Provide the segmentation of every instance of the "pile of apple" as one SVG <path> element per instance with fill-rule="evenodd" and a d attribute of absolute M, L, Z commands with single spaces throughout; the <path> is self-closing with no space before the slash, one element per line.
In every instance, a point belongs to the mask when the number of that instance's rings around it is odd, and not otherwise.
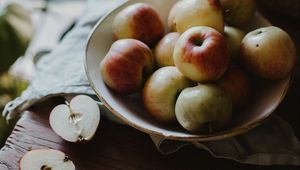
<path fill-rule="evenodd" d="M 170 31 L 165 34 L 164 26 L 160 15 L 153 7 L 144 3 L 135 3 L 121 10 L 115 17 L 112 24 L 113 37 L 116 39 L 100 64 L 100 70 L 104 81 L 109 88 L 118 93 L 124 94 L 141 93 L 145 109 L 158 120 L 164 123 L 172 124 L 178 122 L 182 127 L 191 132 L 210 133 L 220 130 L 228 125 L 234 112 L 242 108 L 251 91 L 251 80 L 248 73 L 269 80 L 277 80 L 288 76 L 293 68 L 296 58 L 295 46 L 287 33 L 280 28 L 272 26 L 260 28 L 246 33 L 242 31 L 241 27 L 251 21 L 255 12 L 255 0 L 181 0 L 174 4 L 169 12 L 168 21 L 168 27 Z"/>

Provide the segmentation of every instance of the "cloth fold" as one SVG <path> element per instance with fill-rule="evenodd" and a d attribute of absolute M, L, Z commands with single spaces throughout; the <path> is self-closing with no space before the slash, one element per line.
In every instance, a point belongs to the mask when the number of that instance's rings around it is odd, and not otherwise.
<path fill-rule="evenodd" d="M 85 45 L 90 32 L 97 21 L 104 15 L 112 9 L 122 4 L 126 0 L 117 0 L 113 1 L 105 0 L 90 0 L 85 15 L 80 18 L 75 26 L 64 38 L 57 48 L 40 59 L 36 66 L 36 75 L 28 89 L 19 97 L 7 104 L 3 113 L 8 119 L 16 117 L 23 111 L 27 109 L 31 106 L 48 98 L 55 96 L 65 96 L 71 94 L 86 94 L 95 97 L 95 93 L 90 86 L 85 73 L 84 66 Z M 170 154 L 175 152 L 187 145 L 193 145 L 198 148 L 206 150 L 214 157 L 221 158 L 231 159 L 241 163 L 263 165 L 300 165 L 300 143 L 289 124 L 277 116 L 273 114 L 266 122 L 250 131 L 241 135 L 217 141 L 201 142 L 190 142 L 169 140 L 158 136 L 150 136 L 160 152 L 164 154 Z M 102 107 L 101 113 L 113 120 L 117 119 L 107 110 Z"/>

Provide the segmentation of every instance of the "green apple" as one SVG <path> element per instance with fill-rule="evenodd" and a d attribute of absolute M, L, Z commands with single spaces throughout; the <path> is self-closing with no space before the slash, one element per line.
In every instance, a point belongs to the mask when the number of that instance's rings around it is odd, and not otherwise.
<path fill-rule="evenodd" d="M 181 33 L 185 32 L 188 29 L 195 26 L 206 26 L 211 27 L 215 29 L 221 33 L 223 33 L 224 29 L 224 23 L 221 6 L 218 0 L 186 0 L 182 1 L 176 2 L 180 4 L 175 4 L 172 8 L 169 13 L 168 20 L 168 24 L 171 30 L 174 31 Z"/>
<path fill-rule="evenodd" d="M 234 111 L 238 111 L 244 107 L 247 102 L 248 101 L 251 90 L 251 81 L 247 74 L 243 69 L 241 66 L 235 64 L 231 64 L 228 68 L 226 72 L 224 74 L 217 82 L 217 84 L 221 86 L 226 93 L 229 94 L 232 100 L 233 108 Z"/>
<path fill-rule="evenodd" d="M 283 30 L 277 27 L 272 26 L 265 27 L 259 28 L 250 32 L 246 35 L 242 41 L 241 46 L 241 56 L 242 62 L 247 69 L 252 72 L 264 78 L 269 79 L 280 79 L 286 76 L 290 73 L 294 66 L 296 62 L 296 48 L 293 41 L 289 35 Z"/>
<path fill-rule="evenodd" d="M 173 55 L 174 48 L 176 43 L 180 36 L 181 35 L 177 32 L 172 32 L 167 34 L 156 44 L 154 51 L 154 55 L 156 63 L 158 67 L 170 66 L 174 66 Z"/>
<path fill-rule="evenodd" d="M 232 108 L 232 104 L 231 99 L 227 93 L 222 89 L 216 85 L 210 84 L 201 84 L 194 87 L 185 88 L 180 94 L 177 99 L 175 107 L 175 111 L 176 117 L 181 126 L 190 132 L 209 133 L 215 132 L 220 130 L 226 126 L 229 122 L 231 118 Z"/>
<path fill-rule="evenodd" d="M 223 13 L 225 20 L 226 23 L 233 26 L 240 27 L 246 24 L 253 18 L 256 8 L 256 1 L 254 0 L 220 0 L 221 5 L 223 10 Z"/>
<path fill-rule="evenodd" d="M 168 66 L 157 69 L 150 77 L 145 84 L 143 91 L 143 99 L 144 105 L 148 112 L 161 122 L 170 123 L 176 122 L 175 113 L 175 104 L 178 94 L 185 88 L 190 86 L 194 83 L 185 77 L 180 73 L 176 67 L 172 66 Z"/>
<path fill-rule="evenodd" d="M 228 47 L 230 53 L 231 59 L 237 59 L 238 55 L 239 55 L 239 51 L 242 40 L 244 38 L 245 34 L 243 31 L 238 28 L 229 26 L 225 26 L 224 30 L 224 34 Z"/>

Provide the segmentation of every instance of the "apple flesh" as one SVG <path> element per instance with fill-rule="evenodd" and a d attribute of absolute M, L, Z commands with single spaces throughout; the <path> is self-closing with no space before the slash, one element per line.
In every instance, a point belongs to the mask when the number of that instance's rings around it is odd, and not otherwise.
<path fill-rule="evenodd" d="M 241 46 L 241 58 L 244 65 L 247 69 L 256 74 L 264 78 L 269 79 L 280 79 L 286 76 L 290 73 L 294 66 L 296 62 L 296 49 L 292 39 L 290 37 L 285 31 L 277 27 L 273 26 L 259 28 L 250 32 L 246 35 L 242 41 Z"/>
<path fill-rule="evenodd" d="M 99 108 L 97 104 L 91 97 L 84 95 L 78 95 L 71 100 L 70 103 L 65 104 L 61 104 L 57 106 L 51 111 L 49 121 L 50 121 L 50 125 L 54 132 L 67 141 L 72 142 L 81 142 L 91 140 L 95 133 L 99 124 L 100 118 L 100 113 Z"/>
<path fill-rule="evenodd" d="M 251 89 L 251 83 L 250 79 L 247 74 L 243 69 L 243 68 L 238 65 L 232 63 L 222 77 L 217 81 L 217 84 L 220 85 L 227 94 L 231 97 L 232 101 L 233 109 L 234 111 L 238 111 L 244 107 L 248 100 L 250 95 Z"/>
<path fill-rule="evenodd" d="M 185 88 L 191 86 L 193 82 L 185 77 L 178 71 L 176 67 L 172 66 L 167 66 L 157 69 L 151 76 L 147 81 L 143 90 L 143 99 L 144 105 L 148 112 L 152 115 L 158 120 L 162 122 L 168 123 L 172 123 L 176 122 L 175 111 L 175 104 L 178 94 Z"/>
<path fill-rule="evenodd" d="M 209 27 L 203 26 L 199 26 L 195 27 L 192 27 L 182 34 L 175 45 L 173 57 L 175 66 L 178 68 L 181 73 L 190 79 L 195 81 L 202 82 L 208 82 L 217 80 L 226 70 L 229 64 L 230 58 L 226 42 L 224 36 L 220 33 L 214 29 Z"/>
<path fill-rule="evenodd" d="M 176 2 L 180 4 L 175 4 L 172 8 L 169 13 L 168 20 L 170 29 L 177 32 L 182 33 L 186 31 L 188 29 L 195 26 L 207 26 L 211 27 L 215 29 L 221 33 L 223 33 L 224 29 L 224 22 L 223 18 L 222 11 L 220 4 L 217 0 L 186 0 L 182 1 Z"/>
<path fill-rule="evenodd" d="M 117 39 L 130 38 L 137 39 L 145 43 L 151 47 L 155 45 L 161 38 L 164 34 L 164 26 L 161 19 L 159 15 L 154 8 L 147 4 L 143 3 L 136 3 L 125 8 L 116 15 L 113 21 L 112 26 L 112 30 L 114 38 Z"/>
<path fill-rule="evenodd" d="M 127 94 L 136 92 L 141 89 L 142 86 L 148 76 L 152 71 L 154 67 L 154 58 L 151 51 L 147 45 L 142 42 L 138 40 L 132 39 L 122 39 L 114 42 L 111 47 L 109 51 L 101 62 L 100 65 L 100 69 L 104 82 L 113 90 L 117 92 L 123 93 L 127 93 Z"/>
<path fill-rule="evenodd" d="M 236 60 L 238 58 L 239 54 L 240 46 L 243 39 L 245 35 L 245 33 L 241 30 L 238 28 L 229 26 L 225 26 L 224 30 L 224 34 L 228 47 L 230 55 L 232 60 Z"/>
<path fill-rule="evenodd" d="M 154 52 L 154 56 L 158 67 L 170 66 L 174 66 L 173 55 L 174 48 L 176 43 L 180 36 L 181 35 L 177 32 L 172 32 L 167 34 L 158 42 L 158 43 L 155 47 Z"/>
<path fill-rule="evenodd" d="M 221 88 L 216 85 L 210 84 L 201 84 L 194 87 L 185 88 L 180 94 L 177 99 L 175 107 L 175 111 L 176 117 L 181 126 L 187 130 L 191 132 L 202 133 L 210 133 L 218 131 L 225 127 L 229 122 L 231 117 L 232 109 L 232 103 L 230 97 Z"/>
<path fill-rule="evenodd" d="M 75 170 L 75 166 L 68 156 L 67 156 L 62 152 L 58 150 L 50 149 L 35 149 L 37 150 L 32 150 L 26 153 L 22 158 L 19 165 L 20 170 Z"/>
<path fill-rule="evenodd" d="M 254 0 L 220 0 L 221 5 L 223 10 L 223 15 L 226 23 L 233 26 L 240 27 L 245 25 L 250 21 L 251 21 L 254 15 L 256 8 L 256 1 Z"/>

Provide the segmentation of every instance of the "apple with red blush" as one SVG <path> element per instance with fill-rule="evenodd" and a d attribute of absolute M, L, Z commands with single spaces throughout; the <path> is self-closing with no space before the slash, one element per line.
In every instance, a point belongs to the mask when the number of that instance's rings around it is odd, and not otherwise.
<path fill-rule="evenodd" d="M 238 111 L 244 107 L 248 101 L 250 97 L 251 91 L 251 80 L 245 70 L 240 66 L 236 64 L 231 64 L 228 68 L 226 72 L 224 74 L 217 82 L 218 85 L 223 88 L 223 90 L 227 93 L 228 93 L 231 98 L 234 111 Z"/>
<path fill-rule="evenodd" d="M 184 32 L 179 38 L 175 46 L 173 55 L 174 63 L 181 73 L 190 79 L 194 81 L 201 82 L 211 82 L 216 80 L 221 77 L 226 70 L 229 65 L 230 57 L 227 45 L 224 36 L 216 30 L 212 28 L 205 26 L 196 26 L 198 27 L 193 27 Z"/>
<path fill-rule="evenodd" d="M 149 46 L 152 47 L 163 37 L 164 33 L 164 26 L 161 18 L 157 11 L 151 6 L 145 3 L 136 3 L 126 7 L 119 12 L 115 17 L 113 21 L 112 26 L 113 37 L 116 39 L 131 38 L 139 40 L 145 43 Z"/>
<path fill-rule="evenodd" d="M 154 68 L 154 60 L 152 52 L 148 46 L 144 43 L 138 40 L 134 39 L 121 39 L 114 42 L 106 55 L 100 64 L 100 69 L 103 80 L 108 87 L 117 92 L 124 93 L 133 93 L 138 91 L 142 88 L 145 81 L 152 72 Z"/>

